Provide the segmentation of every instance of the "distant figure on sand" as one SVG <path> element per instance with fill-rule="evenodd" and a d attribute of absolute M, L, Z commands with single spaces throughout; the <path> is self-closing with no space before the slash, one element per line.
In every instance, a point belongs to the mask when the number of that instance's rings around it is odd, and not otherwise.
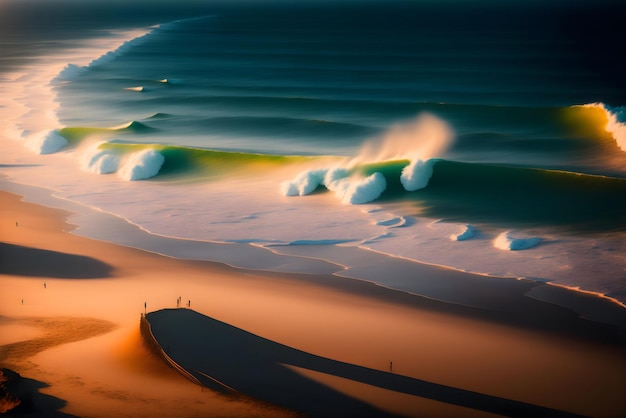
<path fill-rule="evenodd" d="M 188 300 L 188 304 L 187 304 L 190 309 L 190 300 Z"/>
<path fill-rule="evenodd" d="M 389 368 L 390 368 L 390 372 L 394 371 L 393 370 L 393 363 L 394 362 L 390 361 Z"/>
<path fill-rule="evenodd" d="M 43 285 L 44 289 L 47 288 L 47 285 L 45 281 L 44 281 Z"/>
<path fill-rule="evenodd" d="M 16 226 L 17 227 L 18 227 L 18 223 L 17 220 L 15 224 Z"/>
<path fill-rule="evenodd" d="M 144 315 L 146 313 L 147 307 L 147 302 L 144 302 Z"/>

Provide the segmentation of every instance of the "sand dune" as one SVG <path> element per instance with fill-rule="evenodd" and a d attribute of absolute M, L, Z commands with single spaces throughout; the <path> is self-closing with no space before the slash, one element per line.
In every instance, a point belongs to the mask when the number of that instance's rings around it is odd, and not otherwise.
<path fill-rule="evenodd" d="M 23 202 L 15 195 L 0 192 L 0 228 L 3 246 L 18 255 L 5 267 L 0 265 L 0 334 L 12 333 L 0 341 L 0 364 L 40 383 L 36 393 L 55 399 L 55 412 L 77 416 L 182 416 L 295 416 L 299 411 L 316 416 L 385 416 L 474 417 L 506 415 L 625 416 L 623 394 L 626 387 L 626 349 L 621 328 L 580 318 L 570 310 L 525 296 L 526 286 L 497 285 L 497 292 L 510 302 L 497 310 L 452 304 L 382 288 L 371 283 L 328 275 L 292 274 L 240 270 L 210 262 L 184 261 L 80 237 L 64 232 L 74 228 L 64 221 L 68 213 Z M 207 386 L 204 390 L 155 358 L 139 339 L 139 316 L 146 310 L 155 335 L 167 353 Z M 248 396 L 222 395 L 212 377 Z M 474 292 L 455 276 L 456 292 Z M 178 298 L 191 303 L 193 309 L 174 309 Z M 41 257 L 45 264 L 33 266 L 27 261 Z"/>
<path fill-rule="evenodd" d="M 389 371 L 376 370 L 318 356 L 274 342 L 187 309 L 170 309 L 149 313 L 146 317 L 151 326 L 153 335 L 169 356 L 187 370 L 205 386 L 230 393 L 240 392 L 300 411 L 309 416 L 332 417 L 345 417 L 386 416 L 384 412 L 376 409 L 366 403 L 350 397 L 295 372 L 291 367 L 300 368 L 343 378 L 393 391 L 506 416 L 574 417 L 578 415 L 438 384 L 393 373 L 391 363 Z"/>

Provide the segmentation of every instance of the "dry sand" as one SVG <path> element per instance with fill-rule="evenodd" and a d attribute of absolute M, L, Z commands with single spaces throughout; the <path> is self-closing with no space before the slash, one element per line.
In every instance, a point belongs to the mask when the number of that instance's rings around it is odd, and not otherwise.
<path fill-rule="evenodd" d="M 330 276 L 296 275 L 239 270 L 211 262 L 184 261 L 71 235 L 65 212 L 22 202 L 16 194 L 0 193 L 0 365 L 16 371 L 39 387 L 38 407 L 44 416 L 104 416 L 292 416 L 297 413 L 245 397 L 231 397 L 196 385 L 168 367 L 145 347 L 139 333 L 140 313 L 152 311 L 157 338 L 179 358 L 188 358 L 191 368 L 241 387 L 250 395 L 307 412 L 332 415 L 331 411 L 341 411 L 342 416 L 397 414 L 411 416 L 474 416 L 513 415 L 515 410 L 551 414 L 556 412 L 605 417 L 626 416 L 626 350 L 622 330 L 584 320 L 566 309 L 525 297 L 512 285 L 509 305 L 504 312 L 443 303 L 379 287 L 370 283 Z M 173 309 L 179 297 L 193 309 Z M 302 398 L 300 387 L 315 388 Z M 198 355 L 197 349 L 210 350 L 212 355 Z M 454 291 L 472 292 L 471 287 Z"/>

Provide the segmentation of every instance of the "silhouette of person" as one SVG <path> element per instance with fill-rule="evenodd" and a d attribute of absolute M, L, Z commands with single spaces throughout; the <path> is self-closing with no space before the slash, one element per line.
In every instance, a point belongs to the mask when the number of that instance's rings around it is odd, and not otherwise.
<path fill-rule="evenodd" d="M 45 281 L 43 285 L 44 289 L 47 288 L 47 285 Z"/>
<path fill-rule="evenodd" d="M 393 363 L 394 362 L 390 361 L 389 368 L 390 368 L 390 372 L 394 371 L 393 370 Z"/>
<path fill-rule="evenodd" d="M 188 306 L 190 309 L 190 300 L 188 300 Z"/>
<path fill-rule="evenodd" d="M 144 314 L 146 312 L 147 306 L 147 302 L 144 302 Z"/>

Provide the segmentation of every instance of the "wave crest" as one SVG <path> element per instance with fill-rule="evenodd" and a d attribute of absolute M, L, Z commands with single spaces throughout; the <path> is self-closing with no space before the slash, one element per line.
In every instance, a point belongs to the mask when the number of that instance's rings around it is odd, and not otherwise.
<path fill-rule="evenodd" d="M 433 173 L 434 166 L 437 161 L 434 157 L 443 154 L 452 143 L 454 136 L 453 132 L 446 122 L 430 114 L 422 114 L 412 121 L 394 126 L 378 141 L 368 142 L 358 155 L 342 166 L 331 168 L 318 168 L 300 173 L 293 179 L 280 184 L 281 193 L 286 196 L 300 196 L 312 193 L 321 185 L 336 193 L 343 202 L 353 204 L 366 203 L 377 199 L 387 188 L 387 180 L 383 174 L 376 172 L 363 177 L 363 175 L 355 176 L 359 169 L 369 165 L 401 160 L 410 162 L 402 170 L 400 181 L 406 191 L 415 191 L 426 187 Z"/>
<path fill-rule="evenodd" d="M 86 151 L 83 155 L 81 163 L 82 167 L 84 170 L 98 174 L 109 174 L 117 171 L 119 164 L 119 156 L 108 150 L 99 149 L 100 143 L 94 147 Z"/>
<path fill-rule="evenodd" d="M 505 231 L 498 235 L 494 241 L 494 246 L 499 249 L 504 250 L 513 251 L 524 250 L 529 249 L 535 247 L 540 244 L 541 238 L 537 237 L 523 238 L 516 238 L 512 236 L 511 231 Z"/>
<path fill-rule="evenodd" d="M 598 108 L 603 110 L 607 117 L 607 122 L 605 128 L 606 131 L 610 133 L 615 140 L 617 145 L 622 151 L 626 152 L 626 107 L 612 107 L 603 103 L 593 103 L 582 106 L 585 107 Z"/>
<path fill-rule="evenodd" d="M 284 196 L 301 196 L 310 194 L 323 183 L 328 170 L 324 169 L 318 169 L 316 170 L 306 171 L 299 174 L 292 180 L 281 183 L 281 191 Z"/>
<path fill-rule="evenodd" d="M 421 160 L 414 160 L 402 170 L 400 180 L 404 188 L 408 191 L 414 191 L 425 188 L 433 174 L 433 170 L 436 160 L 434 159 L 430 159 L 425 161 Z"/>
<path fill-rule="evenodd" d="M 380 173 L 377 172 L 365 178 L 342 178 L 326 184 L 327 188 L 335 193 L 344 204 L 361 204 L 370 202 L 377 199 L 383 193 L 386 188 L 387 184 L 385 177 Z"/>
<path fill-rule="evenodd" d="M 38 154 L 52 154 L 67 146 L 68 142 L 64 137 L 59 134 L 57 130 L 52 130 L 48 131 L 43 131 L 30 135 L 25 142 L 26 146 Z"/>
<path fill-rule="evenodd" d="M 122 166 L 118 172 L 118 175 L 125 180 L 133 181 L 151 178 L 158 174 L 165 160 L 164 155 L 153 149 L 146 149 L 131 154 L 122 164 Z"/>
<path fill-rule="evenodd" d="M 459 233 L 452 234 L 449 238 L 453 241 L 461 241 L 468 240 L 474 237 L 474 236 L 476 232 L 475 228 L 471 225 L 467 224 L 463 228 Z"/>

